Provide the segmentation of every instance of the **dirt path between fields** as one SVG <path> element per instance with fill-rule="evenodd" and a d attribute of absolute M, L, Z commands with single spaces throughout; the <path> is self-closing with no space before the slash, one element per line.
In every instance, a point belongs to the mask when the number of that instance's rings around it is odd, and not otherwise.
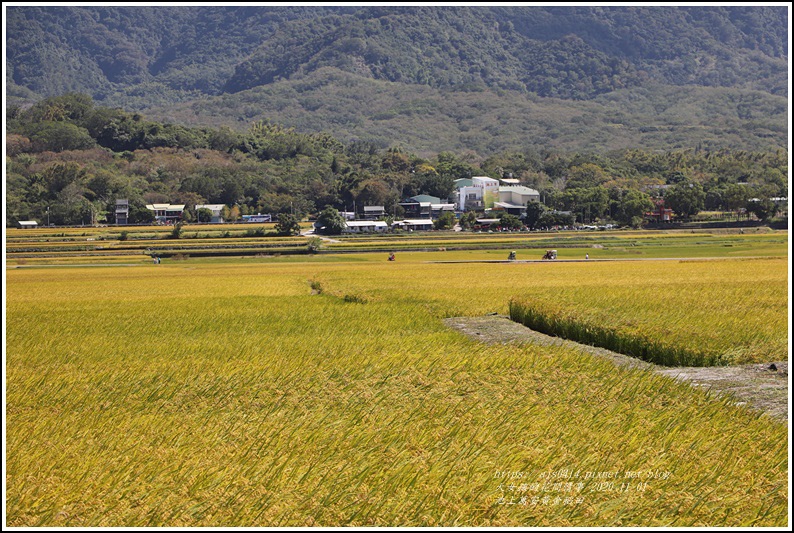
<path fill-rule="evenodd" d="M 706 388 L 719 393 L 733 394 L 737 405 L 745 405 L 761 411 L 776 419 L 784 421 L 788 420 L 788 361 L 730 367 L 664 367 L 604 349 L 546 335 L 528 328 L 502 315 L 489 315 L 480 317 L 456 317 L 443 320 L 448 326 L 482 342 L 496 344 L 525 343 L 541 345 L 558 345 L 581 350 L 596 356 L 611 359 L 615 365 L 649 369 L 659 373 L 689 383 L 694 387 Z"/>

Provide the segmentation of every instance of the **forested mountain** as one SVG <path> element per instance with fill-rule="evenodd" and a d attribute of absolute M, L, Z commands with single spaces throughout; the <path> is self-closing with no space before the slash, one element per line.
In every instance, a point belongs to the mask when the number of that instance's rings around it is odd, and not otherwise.
<path fill-rule="evenodd" d="M 89 94 L 97 103 L 145 112 L 151 119 L 246 130 L 254 120 L 271 120 L 307 133 L 327 131 L 344 141 L 367 140 L 384 146 L 401 145 L 421 153 L 468 149 L 482 155 L 501 149 L 518 149 L 527 144 L 560 149 L 608 150 L 632 146 L 667 149 L 704 145 L 716 148 L 773 149 L 786 144 L 788 39 L 786 7 L 502 7 L 327 7 L 246 6 L 242 7 L 95 7 L 7 6 L 7 105 L 26 107 L 44 97 L 74 92 Z"/>
<path fill-rule="evenodd" d="M 468 85 L 528 90 L 542 96 L 584 99 L 617 89 L 639 85 L 649 81 L 710 86 L 761 88 L 775 94 L 786 94 L 785 58 L 787 54 L 786 9 L 729 8 L 537 7 L 372 7 L 348 15 L 287 22 L 247 60 L 237 66 L 225 89 L 233 92 L 329 66 L 380 79 L 440 87 Z"/>
<path fill-rule="evenodd" d="M 366 140 L 383 147 L 398 146 L 425 156 L 442 151 L 470 152 L 485 157 L 501 149 L 521 150 L 525 148 L 604 152 L 627 148 L 661 149 L 665 150 L 685 148 L 763 150 L 787 146 L 789 122 L 787 98 L 762 91 L 722 88 L 657 85 L 616 90 L 585 101 L 541 97 L 528 92 L 483 88 L 464 91 L 390 82 L 360 76 L 328 66 L 316 71 L 241 92 L 146 109 L 147 116 L 172 123 L 243 129 L 254 120 L 274 120 L 305 132 L 328 131 L 341 141 Z"/>
<path fill-rule="evenodd" d="M 6 56 L 8 93 L 24 95 L 27 89 L 40 96 L 52 96 L 79 90 L 101 101 L 116 93 L 155 92 L 162 103 L 188 95 L 213 94 L 218 92 L 232 74 L 235 66 L 271 36 L 283 22 L 301 18 L 313 18 L 323 13 L 325 9 L 308 7 L 104 7 L 7 7 Z"/>
<path fill-rule="evenodd" d="M 454 180 L 479 175 L 518 178 L 522 184 L 539 189 L 546 207 L 574 212 L 579 221 L 605 219 L 636 226 L 651 205 L 649 195 L 665 190 L 665 201 L 679 198 L 685 217 L 702 208 L 736 210 L 745 205 L 763 219 L 773 217 L 776 211 L 774 203 L 748 203 L 748 199 L 787 196 L 788 155 L 785 149 L 764 152 L 691 149 L 666 152 L 634 149 L 607 154 L 560 152 L 546 149 L 496 152 L 486 158 L 444 151 L 425 158 L 393 146 L 385 150 L 368 141 L 342 142 L 327 134 L 305 134 L 266 121 L 256 122 L 242 133 L 226 128 L 187 127 L 148 120 L 143 115 L 95 105 L 88 95 L 70 94 L 46 99 L 25 110 L 13 108 L 8 116 L 6 144 L 6 225 L 30 219 L 61 224 L 77 224 L 94 219 L 111 221 L 116 198 L 130 199 L 132 222 L 147 222 L 145 203 L 225 204 L 230 212 L 307 215 L 331 206 L 361 212 L 366 205 L 382 205 L 394 216 L 401 214 L 399 200 L 421 193 L 448 199 L 454 189 Z"/>
<path fill-rule="evenodd" d="M 329 66 L 377 79 L 442 87 L 468 85 L 524 90 L 543 96 L 584 99 L 620 88 L 655 82 L 755 89 L 786 96 L 787 12 L 785 7 L 272 7 L 9 7 L 7 11 L 7 80 L 13 89 L 24 87 L 43 97 L 77 90 L 102 100 L 117 91 L 150 90 L 149 84 L 161 84 L 162 99 L 173 99 L 183 90 L 209 94 L 244 90 Z"/>
<path fill-rule="evenodd" d="M 43 98 L 78 92 L 90 95 L 98 105 L 118 108 L 164 123 L 216 128 L 226 126 L 242 134 L 258 121 L 280 124 L 305 134 L 328 133 L 341 142 L 367 141 L 382 149 L 396 147 L 425 156 L 449 150 L 483 159 L 501 150 L 605 151 L 634 148 L 653 150 L 702 149 L 775 150 L 788 144 L 788 12 L 785 6 L 581 7 L 525 6 L 468 7 L 302 6 L 140 6 L 114 7 L 6 6 L 7 106 L 24 110 Z"/>

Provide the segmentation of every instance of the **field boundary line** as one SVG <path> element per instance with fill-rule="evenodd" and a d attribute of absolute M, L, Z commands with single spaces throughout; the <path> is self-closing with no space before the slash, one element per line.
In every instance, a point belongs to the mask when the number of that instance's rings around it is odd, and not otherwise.
<path fill-rule="evenodd" d="M 447 318 L 442 321 L 449 327 L 461 332 L 470 338 L 489 344 L 529 344 L 545 346 L 561 346 L 578 350 L 599 357 L 609 359 L 617 366 L 646 369 L 669 378 L 688 383 L 695 388 L 707 389 L 718 394 L 732 394 L 736 405 L 744 405 L 763 412 L 775 420 L 784 422 L 788 420 L 788 361 L 783 361 L 735 366 L 707 367 L 666 367 L 648 362 L 609 350 L 543 334 L 511 320 L 505 315 L 492 314 L 484 316 Z"/>

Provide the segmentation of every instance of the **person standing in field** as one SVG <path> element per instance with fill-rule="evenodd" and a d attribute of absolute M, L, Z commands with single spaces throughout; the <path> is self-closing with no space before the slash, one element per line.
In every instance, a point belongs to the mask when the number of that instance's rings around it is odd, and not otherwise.
<path fill-rule="evenodd" d="M 586 253 L 586 260 L 589 260 L 589 253 Z"/>

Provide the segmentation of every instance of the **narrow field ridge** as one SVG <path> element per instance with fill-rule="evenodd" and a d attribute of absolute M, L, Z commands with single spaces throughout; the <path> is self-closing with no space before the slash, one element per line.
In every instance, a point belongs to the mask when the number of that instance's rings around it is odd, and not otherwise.
<path fill-rule="evenodd" d="M 733 394 L 738 405 L 745 404 L 778 420 L 786 421 L 788 417 L 788 363 L 784 361 L 724 367 L 666 367 L 650 363 L 605 349 L 547 335 L 533 330 L 502 315 L 488 315 L 477 317 L 455 317 L 444 319 L 446 325 L 482 342 L 494 344 L 526 343 L 540 345 L 558 345 L 576 349 L 611 360 L 616 365 L 648 369 L 666 376 L 689 383 L 694 387 L 705 388 L 721 394 Z"/>

